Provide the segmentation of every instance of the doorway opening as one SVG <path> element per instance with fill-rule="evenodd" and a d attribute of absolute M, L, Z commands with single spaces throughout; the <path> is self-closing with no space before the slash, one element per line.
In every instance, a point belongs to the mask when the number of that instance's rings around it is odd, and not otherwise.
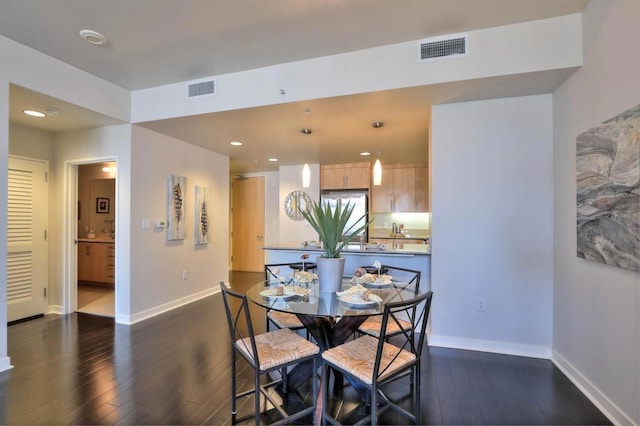
<path fill-rule="evenodd" d="M 116 212 L 116 161 L 105 161 L 100 163 L 81 164 L 77 165 L 77 217 L 76 226 L 77 248 L 76 311 L 100 316 L 115 317 L 116 266 L 115 262 L 116 242 L 115 238 Z"/>

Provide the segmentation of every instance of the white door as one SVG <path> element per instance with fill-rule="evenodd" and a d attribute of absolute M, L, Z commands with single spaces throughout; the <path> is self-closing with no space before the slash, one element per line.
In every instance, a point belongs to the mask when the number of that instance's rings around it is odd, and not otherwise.
<path fill-rule="evenodd" d="M 8 227 L 7 292 L 7 322 L 45 313 L 46 304 L 47 274 L 48 270 L 47 241 L 48 190 L 47 183 L 48 163 L 41 161 L 10 157 L 8 176 Z"/>

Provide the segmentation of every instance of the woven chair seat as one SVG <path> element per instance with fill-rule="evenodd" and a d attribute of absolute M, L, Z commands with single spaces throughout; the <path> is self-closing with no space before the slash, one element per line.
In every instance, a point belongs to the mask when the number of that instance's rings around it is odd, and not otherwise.
<path fill-rule="evenodd" d="M 367 318 L 358 328 L 359 332 L 380 338 L 380 334 L 382 325 L 382 316 L 378 315 Z M 397 321 L 389 321 L 387 324 L 387 328 L 386 335 L 389 336 L 400 333 L 402 331 L 411 330 L 412 326 L 410 322 L 398 319 Z"/>
<path fill-rule="evenodd" d="M 270 320 L 276 324 L 278 328 L 300 329 L 305 327 L 295 314 L 271 310 L 273 311 L 269 311 L 267 315 Z"/>
<path fill-rule="evenodd" d="M 255 336 L 255 340 L 260 363 L 259 370 L 265 370 L 289 363 L 319 353 L 319 348 L 314 344 L 301 337 L 289 329 L 284 328 Z M 249 359 L 253 359 L 250 338 L 248 337 L 236 341 L 236 347 L 246 355 Z"/>
<path fill-rule="evenodd" d="M 322 358 L 335 366 L 356 377 L 365 383 L 371 385 L 373 381 L 374 362 L 376 358 L 377 349 L 379 340 L 371 336 L 366 335 L 364 336 L 327 350 L 322 353 Z M 381 374 L 379 380 L 382 380 L 416 360 L 415 354 L 400 348 L 386 342 L 383 347 L 383 352 L 380 367 Z M 399 355 L 393 359 L 399 351 Z"/>

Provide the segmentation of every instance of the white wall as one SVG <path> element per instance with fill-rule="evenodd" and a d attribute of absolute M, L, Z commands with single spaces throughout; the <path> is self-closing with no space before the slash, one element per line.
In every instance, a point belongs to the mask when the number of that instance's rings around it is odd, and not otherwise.
<path fill-rule="evenodd" d="M 417 62 L 417 40 L 352 52 L 277 65 L 241 72 L 216 76 L 216 95 L 197 99 L 189 99 L 185 97 L 186 86 L 185 82 L 156 87 L 132 92 L 132 123 L 219 111 L 399 88 L 547 70 L 577 67 L 582 64 L 580 14 L 553 18 L 468 32 L 470 56 L 446 61 Z M 287 93 L 283 97 L 280 93 L 281 89 Z"/>
<path fill-rule="evenodd" d="M 0 318 L 4 319 L 0 322 L 0 372 L 11 368 L 10 361 L 7 351 L 7 329 L 5 320 L 7 317 L 7 299 L 6 294 L 7 270 L 6 266 L 7 258 L 7 216 L 8 178 L 6 173 L 0 173 L 0 242 L 4 242 L 0 246 L 0 284 L 0 303 Z M 0 77 L 0 123 L 9 123 L 9 83 Z M 0 125 L 0 170 L 8 170 L 9 134 L 9 125 Z"/>
<path fill-rule="evenodd" d="M 576 183 L 575 140 L 577 135 L 631 107 L 640 103 L 640 57 L 637 53 L 635 41 L 640 40 L 640 3 L 636 0 L 618 0 L 606 2 L 592 2 L 585 8 L 583 21 L 585 65 L 554 92 L 554 219 L 555 227 L 554 250 L 554 324 L 553 359 L 600 407 L 616 424 L 640 424 L 640 277 L 639 273 L 576 258 Z"/>
<path fill-rule="evenodd" d="M 319 164 L 310 164 L 311 175 L 310 188 L 302 188 L 302 171 L 303 165 L 287 166 L 281 166 L 279 169 L 280 180 L 279 195 L 279 238 L 278 243 L 284 245 L 297 244 L 306 240 L 318 240 L 318 234 L 305 220 L 295 221 L 288 217 L 284 210 L 284 202 L 287 195 L 291 192 L 297 190 L 301 190 L 309 194 L 312 200 L 319 201 L 320 191 L 320 168 Z"/>
<path fill-rule="evenodd" d="M 138 126 L 132 126 L 132 167 L 135 172 L 131 184 L 131 223 L 131 262 L 133 266 L 131 274 L 131 314 L 129 318 L 123 318 L 123 322 L 135 322 L 219 291 L 217 283 L 228 278 L 229 240 L 229 158 L 213 152 Z M 142 218 L 148 218 L 154 221 L 167 218 L 167 177 L 170 173 L 185 176 L 187 191 L 185 196 L 186 236 L 184 240 L 166 241 L 166 229 L 142 230 Z M 208 245 L 194 245 L 194 185 L 208 186 L 211 209 L 210 219 L 210 236 Z M 188 279 L 182 280 L 182 270 L 188 270 Z"/>
<path fill-rule="evenodd" d="M 431 344 L 550 358 L 552 335 L 552 194 L 552 115 L 550 95 L 523 97 L 434 106 L 432 110 L 432 286 L 434 293 Z M 477 296 L 486 298 L 486 311 L 480 312 L 475 309 Z"/>
<path fill-rule="evenodd" d="M 53 155 L 53 150 L 54 138 L 53 133 L 11 122 L 9 125 L 9 154 L 14 155 L 45 160 L 51 160 Z"/>
<path fill-rule="evenodd" d="M 4 37 L 0 35 L 0 56 L 4 59 L 0 68 L 0 123 L 5 124 L 0 126 L 0 170 L 7 170 L 7 155 L 9 151 L 9 133 L 8 129 L 9 117 L 9 85 L 16 84 L 40 92 L 117 119 L 127 121 L 130 116 L 130 93 L 126 90 Z M 4 172 L 0 177 L 0 241 L 6 242 L 7 176 Z M 0 317 L 6 317 L 6 244 L 0 244 Z M 0 371 L 10 367 L 7 355 L 6 324 L 0 327 Z M 51 257 L 49 264 L 54 265 Z M 52 246 L 50 239 L 50 251 Z"/>
<path fill-rule="evenodd" d="M 64 257 L 65 251 L 76 250 L 73 240 L 77 231 L 74 218 L 75 210 L 68 210 L 74 205 L 69 200 L 76 197 L 67 190 L 73 187 L 68 182 L 76 177 L 69 169 L 70 164 L 74 164 L 108 160 L 117 160 L 116 215 L 116 315 L 128 315 L 130 308 L 130 228 L 129 224 L 130 198 L 129 188 L 131 176 L 131 125 L 118 125 L 99 128 L 59 133 L 55 135 L 53 164 L 50 170 L 50 191 L 56 196 L 50 197 L 49 268 L 49 311 L 56 313 L 70 313 L 73 308 L 73 292 L 72 287 L 76 285 L 65 273 L 65 266 L 71 259 Z M 75 264 L 68 267 L 74 268 Z"/>

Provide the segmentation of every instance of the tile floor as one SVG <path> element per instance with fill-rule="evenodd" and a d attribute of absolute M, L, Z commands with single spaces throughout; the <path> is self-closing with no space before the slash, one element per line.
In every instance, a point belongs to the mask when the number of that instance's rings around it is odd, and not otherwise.
<path fill-rule="evenodd" d="M 112 288 L 90 284 L 85 282 L 79 282 L 78 289 L 77 312 L 109 317 L 115 317 L 115 306 L 114 289 Z"/>

